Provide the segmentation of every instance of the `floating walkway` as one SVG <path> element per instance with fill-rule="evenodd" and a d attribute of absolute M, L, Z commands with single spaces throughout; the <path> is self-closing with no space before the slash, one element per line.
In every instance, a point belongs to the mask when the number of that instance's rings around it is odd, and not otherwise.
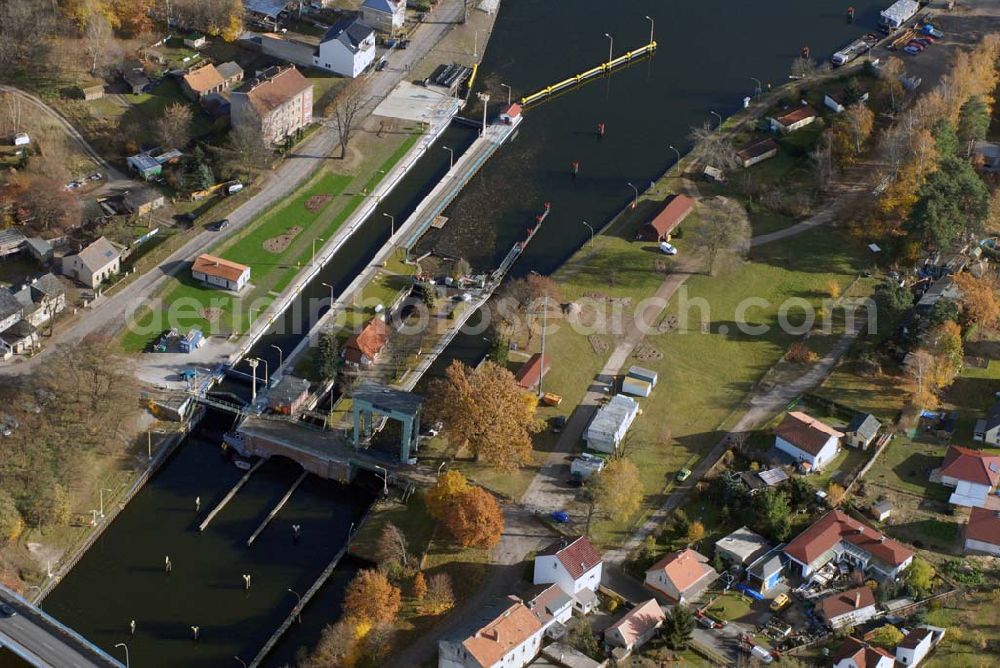
<path fill-rule="evenodd" d="M 581 73 L 539 90 L 520 99 L 520 105 L 525 106 L 544 99 L 557 92 L 577 85 L 595 77 L 608 73 L 616 68 L 629 63 L 639 58 L 653 53 L 658 45 L 654 40 L 638 49 L 628 52 Z"/>

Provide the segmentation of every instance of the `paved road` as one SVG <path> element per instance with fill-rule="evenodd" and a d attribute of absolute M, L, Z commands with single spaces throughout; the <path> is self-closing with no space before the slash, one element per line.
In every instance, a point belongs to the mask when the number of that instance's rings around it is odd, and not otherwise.
<path fill-rule="evenodd" d="M 103 653 L 92 649 L 58 626 L 53 624 L 44 616 L 5 589 L 0 589 L 0 600 L 14 608 L 18 614 L 9 618 L 0 617 L 0 645 L 9 647 L 32 664 L 41 668 L 120 668 L 122 664 Z"/>
<path fill-rule="evenodd" d="M 291 193 L 318 168 L 338 153 L 338 134 L 334 124 L 323 122 L 322 127 L 285 159 L 279 168 L 267 177 L 264 187 L 229 215 L 230 228 L 223 233 L 205 231 L 197 234 L 160 264 L 125 287 L 99 299 L 73 325 L 57 330 L 42 352 L 30 359 L 0 367 L 0 375 L 15 375 L 28 372 L 59 344 L 77 342 L 92 333 L 118 331 L 127 321 L 128 316 L 165 285 L 168 279 L 183 268 L 209 244 L 239 231 L 271 206 Z M 413 34 L 408 50 L 394 50 L 390 57 L 392 67 L 370 75 L 362 83 L 362 93 L 367 99 L 358 118 L 367 118 L 377 105 L 462 17 L 462 0 L 444 0 L 434 13 L 433 21 L 421 25 Z M 79 134 L 63 119 L 72 133 Z M 94 150 L 87 146 L 88 154 Z"/>

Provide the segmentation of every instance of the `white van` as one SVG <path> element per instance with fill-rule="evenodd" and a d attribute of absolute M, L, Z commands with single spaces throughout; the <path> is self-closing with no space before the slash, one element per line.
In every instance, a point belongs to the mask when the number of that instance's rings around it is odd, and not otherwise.
<path fill-rule="evenodd" d="M 664 241 L 659 244 L 659 250 L 665 254 L 670 255 L 677 255 L 678 251 L 677 251 L 676 247 L 665 241 Z"/>
<path fill-rule="evenodd" d="M 244 187 L 242 183 L 237 182 L 227 187 L 227 194 L 232 195 L 241 191 Z"/>

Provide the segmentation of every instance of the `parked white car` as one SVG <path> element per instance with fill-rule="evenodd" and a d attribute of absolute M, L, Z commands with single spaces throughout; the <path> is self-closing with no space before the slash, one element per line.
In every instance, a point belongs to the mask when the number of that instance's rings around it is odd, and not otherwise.
<path fill-rule="evenodd" d="M 662 253 L 669 255 L 677 255 L 678 251 L 674 246 L 669 243 L 664 241 L 659 244 L 659 248 Z"/>

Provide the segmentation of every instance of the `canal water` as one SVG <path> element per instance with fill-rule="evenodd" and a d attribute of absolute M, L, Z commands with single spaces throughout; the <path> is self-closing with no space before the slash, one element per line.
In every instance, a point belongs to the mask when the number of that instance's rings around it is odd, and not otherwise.
<path fill-rule="evenodd" d="M 606 60 L 611 34 L 616 55 L 649 41 L 649 16 L 656 20 L 656 55 L 529 109 L 514 141 L 499 151 L 446 213 L 448 226 L 422 244 L 441 253 L 468 258 L 480 270 L 494 267 L 546 201 L 552 204 L 551 215 L 511 273 L 552 272 L 590 235 L 581 220 L 598 227 L 631 199 L 630 181 L 641 189 L 676 159 L 670 145 L 684 152 L 690 127 L 733 113 L 756 87 L 753 77 L 776 85 L 786 80 L 792 62 L 805 44 L 820 59 L 875 26 L 879 10 L 890 1 L 790 0 L 621 0 L 610 4 L 603 0 L 504 0 L 480 73 L 496 111 L 507 96 L 500 83 L 511 84 L 516 98 Z M 252 548 L 243 545 L 255 526 L 296 477 L 298 468 L 286 461 L 268 462 L 204 534 L 195 529 L 194 498 L 200 495 L 204 509 L 220 497 L 241 474 L 219 454 L 218 436 L 232 418 L 213 414 L 124 512 L 45 603 L 46 608 L 111 652 L 115 643 L 128 641 L 134 666 L 236 666 L 235 655 L 249 660 L 294 603 L 293 591 L 305 589 L 343 542 L 350 524 L 370 501 L 370 492 L 309 479 Z M 447 169 L 448 152 L 434 147 L 302 294 L 307 301 L 329 297 L 325 282 L 342 291 L 389 236 L 385 211 L 401 222 Z M 298 648 L 314 643 L 324 622 L 336 619 L 342 588 L 358 565 L 345 563 L 268 662 L 276 667 L 292 660 Z M 295 309 L 252 351 L 275 367 L 279 357 L 272 344 L 288 352 L 302 336 L 288 331 L 293 321 L 304 332 L 317 314 Z M 475 361 L 485 352 L 482 336 L 458 336 L 432 370 L 434 374 L 454 358 Z M 454 126 L 437 143 L 465 151 L 475 136 L 471 130 Z M 302 524 L 302 541 L 291 542 L 291 524 Z M 855 24 L 845 21 L 848 3 L 856 8 Z M 568 176 L 572 161 L 581 163 L 578 179 Z M 249 595 L 243 589 L 242 573 L 253 576 Z M 190 625 L 201 627 L 201 641 L 192 641 Z M 162 569 L 167 554 L 175 565 L 169 576 Z M 128 620 L 137 619 L 136 636 L 129 636 Z M 606 137 L 597 139 L 597 123 L 606 124 Z"/>

